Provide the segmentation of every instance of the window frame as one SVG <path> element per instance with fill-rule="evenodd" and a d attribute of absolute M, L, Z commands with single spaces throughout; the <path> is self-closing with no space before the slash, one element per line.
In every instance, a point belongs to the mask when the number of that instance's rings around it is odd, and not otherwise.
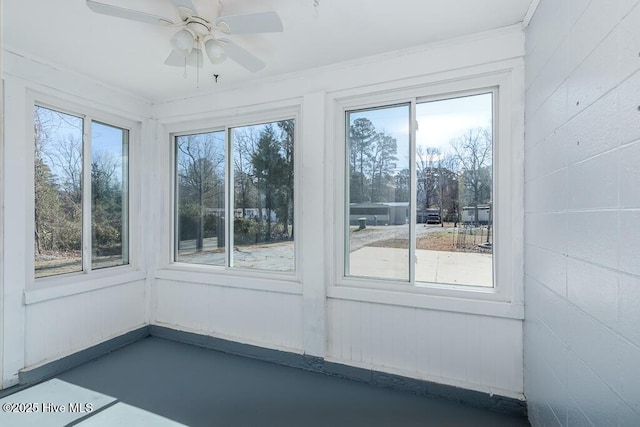
<path fill-rule="evenodd" d="M 178 137 L 221 132 L 224 134 L 224 143 L 225 155 L 224 162 L 225 174 L 224 178 L 225 182 L 224 193 L 224 209 L 226 214 L 230 195 L 228 186 L 230 158 L 227 155 L 227 149 L 229 145 L 228 138 L 228 128 L 216 128 L 203 130 L 178 132 L 171 134 L 171 151 L 172 167 L 171 171 L 172 191 L 172 204 L 171 214 L 172 218 L 171 237 L 171 262 L 180 265 L 198 265 L 214 267 L 223 267 L 221 266 L 183 262 L 177 260 L 178 254 L 178 248 L 177 246 L 179 230 L 177 225 L 178 221 L 179 208 L 178 203 L 178 182 L 177 159 L 178 146 L 177 141 Z M 229 226 L 225 220 L 224 228 L 225 248 L 225 264 L 228 263 L 228 259 L 227 242 L 229 242 Z"/>
<path fill-rule="evenodd" d="M 523 180 L 517 166 L 522 165 L 524 142 L 518 112 L 524 110 L 517 92 L 519 83 L 517 73 L 505 67 L 494 71 L 435 81 L 426 78 L 416 79 L 402 87 L 387 84 L 371 88 L 362 88 L 334 94 L 335 113 L 330 126 L 336 142 L 333 154 L 334 166 L 331 172 L 335 177 L 334 219 L 335 223 L 334 266 L 333 281 L 328 290 L 328 297 L 483 314 L 492 314 L 506 317 L 523 318 L 522 291 L 522 243 L 523 239 L 522 210 Z M 410 102 L 410 162 L 416 163 L 416 127 L 415 106 L 420 103 L 483 93 L 494 92 L 493 107 L 493 172 L 494 234 L 495 243 L 493 265 L 494 286 L 490 288 L 473 287 L 464 285 L 432 284 L 416 283 L 414 274 L 406 281 L 345 276 L 348 237 L 345 233 L 348 201 L 346 188 L 348 170 L 346 124 L 348 111 L 384 107 Z M 411 175 L 412 210 L 411 218 L 415 219 L 416 175 Z M 410 247 L 415 248 L 415 220 L 410 222 Z"/>
<path fill-rule="evenodd" d="M 198 274 L 215 272 L 219 276 L 229 278 L 235 277 L 259 279 L 260 284 L 248 284 L 237 282 L 238 287 L 254 289 L 268 289 L 285 293 L 298 292 L 289 288 L 288 283 L 283 284 L 278 282 L 290 282 L 301 283 L 302 272 L 301 253 L 303 235 L 302 226 L 298 223 L 302 210 L 302 180 L 300 175 L 302 154 L 300 138 L 302 134 L 300 104 L 289 106 L 275 107 L 271 110 L 261 109 L 231 116 L 224 115 L 183 122 L 167 123 L 163 125 L 163 133 L 168 136 L 170 156 L 170 236 L 168 249 L 165 253 L 165 264 L 156 276 L 163 278 L 172 278 L 176 276 L 169 270 L 187 271 Z M 196 264 L 178 261 L 176 259 L 177 219 L 177 200 L 176 137 L 211 132 L 225 132 L 225 211 L 228 212 L 233 201 L 233 183 L 229 185 L 232 177 L 233 157 L 228 155 L 231 142 L 229 138 L 231 129 L 241 127 L 272 123 L 282 120 L 295 120 L 294 135 L 294 221 L 296 225 L 294 243 L 294 272 L 274 271 L 202 264 Z M 231 221 L 225 221 L 225 264 L 229 263 L 231 247 L 228 243 L 233 234 Z M 188 280 L 183 276 L 182 280 Z"/>
<path fill-rule="evenodd" d="M 35 110 L 36 106 L 75 116 L 83 120 L 82 143 L 82 194 L 83 198 L 82 203 L 82 271 L 59 274 L 35 278 L 35 256 L 30 256 L 27 263 L 29 281 L 26 285 L 25 303 L 34 303 L 58 297 L 144 279 L 145 275 L 140 268 L 140 252 L 139 213 L 139 178 L 132 173 L 132 165 L 136 164 L 141 137 L 141 122 L 89 106 L 83 103 L 71 101 L 51 95 L 34 91 L 28 91 L 26 100 L 27 114 L 27 136 L 29 143 L 28 166 L 25 172 L 29 174 L 26 180 L 28 194 L 34 195 L 34 166 L 35 154 L 33 149 Z M 91 269 L 92 238 L 91 221 L 91 174 L 85 172 L 91 169 L 91 124 L 94 122 L 122 129 L 128 132 L 128 154 L 127 158 L 128 178 L 128 196 L 126 202 L 128 210 L 128 263 L 111 267 Z M 27 238 L 33 243 L 35 224 L 35 198 L 29 196 Z"/>

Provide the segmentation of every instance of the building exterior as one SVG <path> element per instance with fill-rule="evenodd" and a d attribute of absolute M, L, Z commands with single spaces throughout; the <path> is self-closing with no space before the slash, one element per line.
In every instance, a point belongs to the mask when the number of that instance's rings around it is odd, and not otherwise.
<path fill-rule="evenodd" d="M 350 204 L 349 215 L 349 223 L 352 225 L 358 225 L 360 218 L 366 218 L 366 225 L 399 225 L 408 223 L 409 213 L 409 202 L 389 202 L 387 203 L 354 203 Z"/>

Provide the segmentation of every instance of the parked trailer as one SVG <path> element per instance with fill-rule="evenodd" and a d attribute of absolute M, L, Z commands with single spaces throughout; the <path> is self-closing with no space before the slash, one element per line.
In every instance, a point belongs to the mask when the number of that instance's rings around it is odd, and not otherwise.
<path fill-rule="evenodd" d="M 396 202 L 389 202 L 387 203 L 368 203 L 350 204 L 350 210 L 349 221 L 351 225 L 358 225 L 360 218 L 366 218 L 366 225 L 395 225 L 406 224 L 408 219 L 408 203 Z"/>
<path fill-rule="evenodd" d="M 461 221 L 464 224 L 472 224 L 476 223 L 476 218 L 475 214 L 476 208 L 472 206 L 467 206 L 462 208 L 462 212 Z M 491 219 L 491 207 L 484 205 L 477 207 L 478 213 L 477 224 L 489 224 Z"/>

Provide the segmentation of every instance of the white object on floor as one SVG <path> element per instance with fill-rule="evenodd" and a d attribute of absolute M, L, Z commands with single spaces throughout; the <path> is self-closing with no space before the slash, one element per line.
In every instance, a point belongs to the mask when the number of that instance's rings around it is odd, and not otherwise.
<path fill-rule="evenodd" d="M 115 398 L 56 379 L 52 379 L 8 396 L 0 400 L 1 409 L 0 416 L 0 425 L 5 426 L 19 427 L 64 426 L 92 413 L 116 400 Z"/>
<path fill-rule="evenodd" d="M 77 426 L 86 427 L 100 427 L 125 426 L 148 427 L 185 427 L 184 425 L 150 412 L 138 408 L 121 402 L 119 402 L 114 405 L 80 422 Z"/>

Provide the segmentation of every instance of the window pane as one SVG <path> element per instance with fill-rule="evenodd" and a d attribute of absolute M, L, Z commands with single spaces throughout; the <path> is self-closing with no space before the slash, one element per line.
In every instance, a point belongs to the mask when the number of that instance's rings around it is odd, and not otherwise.
<path fill-rule="evenodd" d="M 35 222 L 34 226 L 35 236 L 35 278 L 82 271 L 82 155 L 83 119 L 36 105 L 34 117 L 35 151 L 34 164 L 35 174 L 34 178 L 35 188 Z"/>
<path fill-rule="evenodd" d="M 234 197 L 233 248 L 232 267 L 251 269 L 290 272 L 294 272 L 294 161 L 294 120 L 285 120 L 278 122 L 234 128 L 230 131 L 233 150 L 234 184 Z"/>
<path fill-rule="evenodd" d="M 345 275 L 354 276 L 409 280 L 409 222 L 410 196 L 410 104 L 393 107 L 347 112 L 348 154 L 348 198 L 349 202 L 346 270 Z"/>
<path fill-rule="evenodd" d="M 418 225 L 416 229 L 416 281 L 460 285 L 493 286 L 493 225 L 492 221 L 493 155 L 492 131 L 493 127 L 492 106 L 492 93 L 422 103 L 417 105 L 418 128 L 416 153 L 417 191 L 416 210 Z"/>
<path fill-rule="evenodd" d="M 91 214 L 92 234 L 92 269 L 96 269 L 127 264 L 128 260 L 128 131 L 97 122 L 92 122 L 91 165 L 91 190 L 92 210 Z"/>
<path fill-rule="evenodd" d="M 176 169 L 177 173 L 176 186 L 177 195 L 176 242 L 175 260 L 181 262 L 226 266 L 225 253 L 225 228 L 224 224 L 225 194 L 225 139 L 223 131 L 180 136 L 176 138 Z"/>

